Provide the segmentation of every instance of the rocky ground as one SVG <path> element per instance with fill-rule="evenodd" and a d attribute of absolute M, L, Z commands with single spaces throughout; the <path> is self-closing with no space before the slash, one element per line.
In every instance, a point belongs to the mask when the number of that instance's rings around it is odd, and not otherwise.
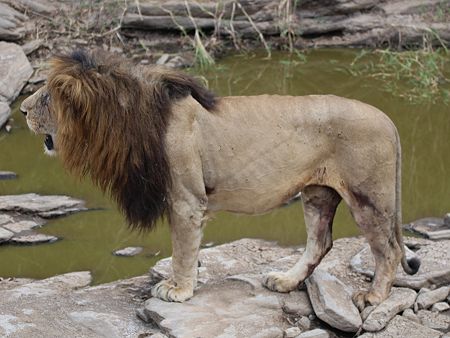
<path fill-rule="evenodd" d="M 169 273 L 170 258 L 159 261 L 148 275 L 97 286 L 89 286 L 91 279 L 90 272 L 75 272 L 38 281 L 22 280 L 4 280 L 0 282 L 0 335 L 10 337 L 38 336 L 53 337 L 69 336 L 84 337 L 267 337 L 347 337 L 356 334 L 366 337 L 444 337 L 450 330 L 450 263 L 449 240 L 434 242 L 426 239 L 408 238 L 406 242 L 424 262 L 417 276 L 428 281 L 426 288 L 416 285 L 416 276 L 407 276 L 399 270 L 397 280 L 389 298 L 377 307 L 368 307 L 360 314 L 351 302 L 350 294 L 357 289 L 368 287 L 370 278 L 358 272 L 361 267 L 353 262 L 361 259 L 369 270 L 371 258 L 365 250 L 365 241 L 361 238 L 337 239 L 333 248 L 301 289 L 287 294 L 274 293 L 262 287 L 261 282 L 265 272 L 276 270 L 285 270 L 299 258 L 305 249 L 299 248 L 283 248 L 271 242 L 252 239 L 243 239 L 235 242 L 201 250 L 198 287 L 193 298 L 185 303 L 169 303 L 150 297 L 150 287 Z M 440 278 L 434 278 L 439 272 Z"/>

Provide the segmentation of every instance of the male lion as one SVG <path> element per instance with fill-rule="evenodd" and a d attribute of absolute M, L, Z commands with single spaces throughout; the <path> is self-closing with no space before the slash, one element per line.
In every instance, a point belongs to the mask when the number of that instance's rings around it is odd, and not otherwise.
<path fill-rule="evenodd" d="M 79 175 L 90 175 L 99 188 L 112 194 L 132 227 L 149 230 L 162 215 L 168 215 L 173 245 L 173 277 L 157 284 L 152 290 L 153 295 L 167 301 L 184 301 L 192 297 L 197 278 L 197 259 L 202 233 L 208 215 L 219 210 L 250 214 L 264 213 L 282 205 L 300 191 L 305 214 L 308 236 L 305 252 L 296 265 L 286 272 L 272 272 L 264 279 L 265 286 L 274 291 L 289 292 L 310 275 L 332 245 L 331 227 L 336 208 L 343 198 L 370 245 L 377 264 L 371 290 L 354 294 L 355 304 L 361 309 L 367 304 L 378 304 L 388 296 L 399 261 L 407 273 L 414 274 L 421 263 L 416 259 L 406 261 L 401 230 L 400 167 L 401 157 L 399 138 L 396 128 L 389 118 L 376 108 L 357 101 L 329 95 L 313 95 L 300 97 L 270 95 L 216 98 L 188 75 L 162 68 L 133 66 L 120 59 L 74 51 L 73 55 L 53 57 L 47 84 L 23 102 L 21 109 L 26 115 L 29 127 L 36 132 L 46 134 L 45 147 L 47 151 L 58 153 L 67 169 Z"/>

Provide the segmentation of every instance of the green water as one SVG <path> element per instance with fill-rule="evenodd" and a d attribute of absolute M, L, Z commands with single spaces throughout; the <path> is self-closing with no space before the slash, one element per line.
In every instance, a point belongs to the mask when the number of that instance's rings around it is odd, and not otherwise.
<path fill-rule="evenodd" d="M 31 246 L 20 246 L 6 245 L 0 246 L 0 276 L 42 278 L 70 271 L 91 270 L 96 284 L 146 273 L 155 261 L 170 254 L 170 239 L 167 226 L 161 225 L 153 234 L 141 235 L 129 231 L 114 205 L 87 181 L 80 181 L 66 174 L 57 158 L 51 158 L 43 155 L 43 137 L 32 135 L 15 105 L 13 129 L 10 134 L 0 132 L 0 170 L 10 170 L 19 174 L 18 180 L 0 181 L 0 194 L 14 194 L 34 192 L 42 194 L 66 194 L 86 200 L 89 207 L 105 209 L 81 213 L 53 220 L 38 231 L 63 238 L 56 243 Z M 426 216 L 438 216 L 450 211 L 450 108 L 442 103 L 414 105 L 384 92 L 382 84 L 367 76 L 354 77 L 341 69 L 352 61 L 358 51 L 342 50 L 318 50 L 308 54 L 306 63 L 291 62 L 297 59 L 285 53 L 275 53 L 270 61 L 259 55 L 233 56 L 221 60 L 215 69 L 204 74 L 211 88 L 219 95 L 252 95 L 265 93 L 299 95 L 328 93 L 357 99 L 376 106 L 388 114 L 398 127 L 403 146 L 403 214 L 405 222 Z M 299 202 L 266 215 L 258 216 L 245 216 L 220 213 L 209 223 L 205 231 L 204 243 L 212 242 L 218 244 L 246 237 L 262 238 L 277 241 L 284 245 L 298 245 L 306 243 L 306 234 L 301 207 Z M 360 234 L 344 204 L 340 204 L 333 228 L 335 238 Z M 134 258 L 112 256 L 112 251 L 127 246 L 144 246 L 144 252 Z"/>

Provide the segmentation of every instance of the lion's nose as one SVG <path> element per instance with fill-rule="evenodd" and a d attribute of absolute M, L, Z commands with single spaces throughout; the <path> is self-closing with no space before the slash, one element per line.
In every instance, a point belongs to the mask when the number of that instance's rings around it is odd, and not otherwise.
<path fill-rule="evenodd" d="M 20 110 L 24 116 L 27 116 L 27 111 L 22 107 L 20 107 Z"/>

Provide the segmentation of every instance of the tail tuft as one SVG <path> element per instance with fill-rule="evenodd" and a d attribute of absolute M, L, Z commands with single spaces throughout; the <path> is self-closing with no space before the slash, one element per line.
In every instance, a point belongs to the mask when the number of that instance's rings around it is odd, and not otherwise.
<path fill-rule="evenodd" d="M 406 271 L 408 274 L 413 275 L 417 273 L 419 269 L 421 264 L 420 259 L 416 257 L 411 257 L 413 258 L 407 259 L 407 263 L 410 269 L 408 270 L 410 271 Z"/>

